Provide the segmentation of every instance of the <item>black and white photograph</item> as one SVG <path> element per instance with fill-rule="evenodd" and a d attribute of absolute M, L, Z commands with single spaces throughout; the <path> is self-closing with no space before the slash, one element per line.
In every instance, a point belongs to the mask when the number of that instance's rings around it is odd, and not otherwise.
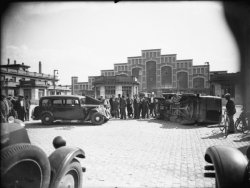
<path fill-rule="evenodd" d="M 1 5 L 1 164 L 1 187 L 6 188 L 225 188 L 250 188 L 250 127 L 248 121 L 250 114 L 250 4 L 243 1 L 236 2 L 232 1 L 7 1 Z"/>

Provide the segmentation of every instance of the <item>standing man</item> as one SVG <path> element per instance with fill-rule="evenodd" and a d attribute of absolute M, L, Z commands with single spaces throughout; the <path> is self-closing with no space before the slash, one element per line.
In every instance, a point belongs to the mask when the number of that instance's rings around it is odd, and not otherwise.
<path fill-rule="evenodd" d="M 114 103 L 115 99 L 114 95 L 112 95 L 109 100 L 110 106 L 110 108 L 111 116 L 114 117 Z"/>
<path fill-rule="evenodd" d="M 120 119 L 126 119 L 126 111 L 125 110 L 126 106 L 126 102 L 124 94 L 120 100 L 120 113 L 121 115 Z"/>
<path fill-rule="evenodd" d="M 226 95 L 225 93 L 225 98 L 227 101 L 226 107 L 227 113 L 229 120 L 229 128 L 228 133 L 233 133 L 235 132 L 234 121 L 233 117 L 236 112 L 235 105 L 233 101 L 233 100 L 230 99 L 230 95 L 228 92 Z"/>
<path fill-rule="evenodd" d="M 26 110 L 25 111 L 25 120 L 28 121 L 29 121 L 29 114 L 31 102 L 29 98 L 27 97 L 29 96 L 26 96 L 24 102 L 25 105 L 24 106 Z"/>
<path fill-rule="evenodd" d="M 24 121 L 25 111 L 26 111 L 24 101 L 23 96 L 19 95 L 18 98 L 17 103 L 16 101 L 16 106 L 17 110 L 18 118 L 19 119 L 23 121 Z"/>
<path fill-rule="evenodd" d="M 134 117 L 133 116 L 133 107 L 132 107 L 133 105 L 133 101 L 131 97 L 129 95 L 128 93 L 126 101 L 127 102 L 127 106 L 128 118 Z"/>
<path fill-rule="evenodd" d="M 133 103 L 134 115 L 134 119 L 139 119 L 139 100 L 137 94 L 136 96 L 135 94 Z"/>
<path fill-rule="evenodd" d="M 151 117 L 155 117 L 155 105 L 154 98 L 154 94 L 152 91 L 152 94 L 150 98 L 149 97 L 149 101 L 150 115 Z"/>

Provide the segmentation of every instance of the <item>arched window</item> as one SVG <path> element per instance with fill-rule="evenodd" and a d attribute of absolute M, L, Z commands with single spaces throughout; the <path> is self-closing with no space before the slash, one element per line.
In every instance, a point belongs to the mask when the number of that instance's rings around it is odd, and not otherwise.
<path fill-rule="evenodd" d="M 205 89 L 204 88 L 204 78 L 198 77 L 199 78 L 194 78 L 193 81 L 193 88 Z"/>
<path fill-rule="evenodd" d="M 165 66 L 161 68 L 161 85 L 164 86 L 168 85 L 172 85 L 172 67 L 168 66 Z"/>
<path fill-rule="evenodd" d="M 147 91 L 149 92 L 156 88 L 156 62 L 154 61 L 148 61 L 146 64 L 146 73 L 147 87 Z"/>
<path fill-rule="evenodd" d="M 188 87 L 188 73 L 186 72 L 178 72 L 177 75 L 177 88 L 180 89 L 187 89 Z"/>

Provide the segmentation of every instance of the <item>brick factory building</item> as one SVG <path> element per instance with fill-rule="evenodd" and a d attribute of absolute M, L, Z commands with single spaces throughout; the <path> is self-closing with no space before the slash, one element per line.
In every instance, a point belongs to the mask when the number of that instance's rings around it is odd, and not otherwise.
<path fill-rule="evenodd" d="M 114 69 L 105 70 L 101 70 L 101 77 L 110 77 L 109 80 L 116 79 L 115 75 L 126 76 L 136 79 L 139 84 L 138 87 L 138 92 L 142 92 L 149 93 L 153 92 L 157 95 L 168 92 L 185 92 L 200 93 L 209 94 L 209 63 L 205 63 L 202 65 L 193 65 L 193 60 L 191 59 L 178 60 L 176 54 L 161 54 L 161 49 L 152 49 L 148 50 L 142 50 L 140 56 L 127 57 L 127 62 L 123 63 L 118 63 L 114 64 Z M 99 92 L 100 83 L 98 80 L 99 86 L 94 84 L 97 77 L 89 77 L 89 82 L 78 82 L 77 77 L 72 77 L 72 94 L 76 93 L 80 93 L 89 92 L 96 93 L 96 90 Z M 105 96 L 105 93 L 109 93 L 110 87 L 104 81 L 102 85 L 104 89 L 101 89 L 100 93 Z M 119 91 L 115 93 L 122 93 L 122 89 L 118 89 Z M 97 78 L 100 79 L 105 79 L 103 78 Z M 97 88 L 93 87 L 97 86 Z"/>

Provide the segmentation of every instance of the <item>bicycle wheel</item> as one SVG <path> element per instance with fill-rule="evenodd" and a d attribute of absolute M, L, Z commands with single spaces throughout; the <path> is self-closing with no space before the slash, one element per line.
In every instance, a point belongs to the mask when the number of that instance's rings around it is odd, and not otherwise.
<path fill-rule="evenodd" d="M 226 117 L 224 127 L 224 134 L 226 138 L 228 135 L 228 134 L 229 130 L 228 132 L 229 126 L 229 121 L 228 117 Z"/>
<path fill-rule="evenodd" d="M 246 132 L 248 125 L 248 118 L 245 118 L 245 123 L 244 125 L 242 121 L 241 131 L 244 133 Z"/>
<path fill-rule="evenodd" d="M 240 118 L 236 118 L 238 119 L 235 121 L 234 127 L 235 125 L 235 130 L 238 131 L 242 131 L 242 123 Z"/>

